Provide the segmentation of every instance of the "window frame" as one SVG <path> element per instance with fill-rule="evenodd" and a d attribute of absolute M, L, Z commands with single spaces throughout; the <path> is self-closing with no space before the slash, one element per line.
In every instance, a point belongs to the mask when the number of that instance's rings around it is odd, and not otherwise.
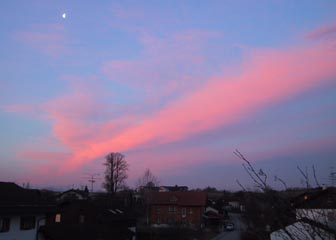
<path fill-rule="evenodd" d="M 0 233 L 7 232 L 11 231 L 10 230 L 10 219 L 11 221 L 10 217 L 0 217 Z"/>
<path fill-rule="evenodd" d="M 20 230 L 30 230 L 35 229 L 36 225 L 36 217 L 34 216 L 21 216 L 20 219 Z"/>

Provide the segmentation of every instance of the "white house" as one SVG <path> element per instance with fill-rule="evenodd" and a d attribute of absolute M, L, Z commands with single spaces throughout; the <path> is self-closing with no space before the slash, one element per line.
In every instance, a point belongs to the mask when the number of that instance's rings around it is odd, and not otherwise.
<path fill-rule="evenodd" d="M 53 207 L 43 202 L 39 191 L 35 190 L 24 189 L 13 183 L 5 182 L 0 182 L 0 240 L 33 240 L 40 239 L 38 232 L 39 227 L 45 224 L 47 213 L 52 211 Z"/>
<path fill-rule="evenodd" d="M 292 204 L 295 209 L 296 218 L 296 222 L 285 227 L 285 229 L 281 229 L 277 231 L 272 232 L 270 236 L 271 240 L 299 240 L 303 239 L 308 240 L 336 240 L 336 188 L 329 188 L 327 189 L 318 189 L 311 192 L 308 192 L 298 196 Z"/>

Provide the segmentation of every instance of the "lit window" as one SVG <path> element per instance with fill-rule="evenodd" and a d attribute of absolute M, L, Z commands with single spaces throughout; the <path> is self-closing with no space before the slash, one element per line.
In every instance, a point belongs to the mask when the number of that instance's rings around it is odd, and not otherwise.
<path fill-rule="evenodd" d="M 56 214 L 55 218 L 55 222 L 58 223 L 62 222 L 61 221 L 61 214 Z"/>
<path fill-rule="evenodd" d="M 21 217 L 20 222 L 20 229 L 23 230 L 27 230 L 34 229 L 35 227 L 35 221 L 36 221 L 34 216 L 23 216 L 25 217 Z"/>
<path fill-rule="evenodd" d="M 10 228 L 10 218 L 6 217 L 2 217 L 4 218 L 0 218 L 0 232 L 8 232 Z"/>

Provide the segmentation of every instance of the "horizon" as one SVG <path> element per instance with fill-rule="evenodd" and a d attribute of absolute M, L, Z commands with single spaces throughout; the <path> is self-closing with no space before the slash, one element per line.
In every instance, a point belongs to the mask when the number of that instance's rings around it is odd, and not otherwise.
<path fill-rule="evenodd" d="M 247 187 L 253 187 L 253 183 L 242 166 L 242 161 L 233 154 L 236 149 L 242 152 L 257 170 L 261 169 L 269 176 L 269 184 L 277 190 L 283 187 L 274 177 L 282 178 L 290 188 L 303 186 L 298 167 L 306 171 L 313 180 L 313 165 L 320 184 L 331 185 L 330 174 L 336 170 L 336 2 L 326 0 L 317 2 L 295 3 L 291 1 L 190 1 L 105 1 L 99 2 L 39 1 L 29 2 L 13 1 L 2 4 L 0 19 L 1 36 L 0 115 L 1 146 L 0 161 L 0 180 L 19 183 L 28 182 L 33 186 L 80 186 L 89 185 L 84 175 L 98 174 L 103 177 L 105 156 L 111 152 L 123 153 L 129 165 L 127 184 L 132 188 L 148 167 L 163 185 L 185 185 L 191 188 L 209 186 L 232 191 L 240 189 L 237 180 Z M 95 188 L 101 187 L 101 179 L 97 180 Z"/>

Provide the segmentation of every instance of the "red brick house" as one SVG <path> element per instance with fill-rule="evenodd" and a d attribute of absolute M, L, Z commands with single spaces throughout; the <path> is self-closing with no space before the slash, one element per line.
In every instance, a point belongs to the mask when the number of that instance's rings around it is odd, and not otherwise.
<path fill-rule="evenodd" d="M 150 220 L 151 224 L 167 224 L 171 225 L 175 224 L 179 225 L 199 227 L 201 225 L 206 203 L 207 196 L 205 192 L 153 192 L 150 198 Z"/>

